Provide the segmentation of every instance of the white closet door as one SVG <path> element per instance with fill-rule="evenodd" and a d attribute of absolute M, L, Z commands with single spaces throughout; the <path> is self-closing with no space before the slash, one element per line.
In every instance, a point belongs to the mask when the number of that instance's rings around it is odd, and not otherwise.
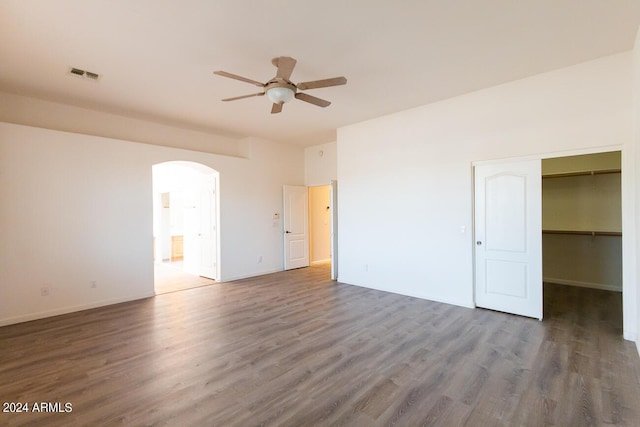
<path fill-rule="evenodd" d="M 475 294 L 477 306 L 535 318 L 542 319 L 542 261 L 541 206 L 541 160 L 530 160 L 505 163 L 476 165 L 475 170 L 475 231 L 476 243 Z"/>

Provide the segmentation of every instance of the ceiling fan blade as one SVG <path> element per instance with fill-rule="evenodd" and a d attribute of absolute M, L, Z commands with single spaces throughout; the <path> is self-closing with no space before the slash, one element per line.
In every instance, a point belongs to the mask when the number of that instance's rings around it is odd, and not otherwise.
<path fill-rule="evenodd" d="M 330 106 L 331 102 L 321 99 L 304 93 L 299 92 L 295 94 L 295 98 L 304 101 L 321 107 L 325 107 Z"/>
<path fill-rule="evenodd" d="M 271 115 L 272 114 L 280 113 L 282 111 L 283 105 L 282 103 L 273 103 L 271 111 Z"/>
<path fill-rule="evenodd" d="M 263 96 L 264 94 L 264 92 L 260 92 L 262 93 L 258 93 L 240 96 L 229 98 L 224 99 L 221 101 L 232 101 L 246 98 L 259 96 Z"/>
<path fill-rule="evenodd" d="M 343 85 L 347 83 L 347 79 L 343 76 L 339 77 L 331 78 L 327 79 L 304 82 L 297 84 L 297 88 L 301 90 L 305 90 L 312 89 L 327 87 Z"/>
<path fill-rule="evenodd" d="M 282 56 L 283 57 L 277 57 L 272 60 L 272 64 L 278 68 L 276 76 L 277 78 L 281 78 L 287 80 L 289 80 L 295 66 L 297 62 L 294 58 Z"/>
<path fill-rule="evenodd" d="M 252 84 L 253 84 L 259 87 L 263 87 L 265 86 L 263 83 L 250 79 L 240 76 L 223 71 L 214 71 L 214 74 L 221 76 L 230 78 L 246 82 Z"/>

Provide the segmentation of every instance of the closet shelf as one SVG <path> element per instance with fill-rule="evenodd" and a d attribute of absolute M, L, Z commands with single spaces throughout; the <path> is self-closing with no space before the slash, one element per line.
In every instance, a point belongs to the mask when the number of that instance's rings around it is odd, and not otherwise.
<path fill-rule="evenodd" d="M 572 230 L 544 230 L 543 228 L 542 233 L 545 234 L 554 234 L 577 235 L 600 236 L 622 236 L 622 232 L 606 231 L 594 231 Z"/>
<path fill-rule="evenodd" d="M 579 176 L 584 176 L 606 174 L 610 174 L 621 173 L 621 169 L 602 169 L 604 170 L 584 171 L 575 172 L 559 173 L 545 174 L 541 177 L 544 179 L 551 178 L 557 178 Z"/>

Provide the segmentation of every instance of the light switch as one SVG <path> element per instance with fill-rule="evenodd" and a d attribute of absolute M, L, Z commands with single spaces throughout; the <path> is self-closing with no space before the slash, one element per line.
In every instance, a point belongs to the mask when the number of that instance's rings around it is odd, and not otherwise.
<path fill-rule="evenodd" d="M 466 226 L 462 225 L 461 227 L 460 225 L 460 233 L 463 234 L 466 232 Z"/>

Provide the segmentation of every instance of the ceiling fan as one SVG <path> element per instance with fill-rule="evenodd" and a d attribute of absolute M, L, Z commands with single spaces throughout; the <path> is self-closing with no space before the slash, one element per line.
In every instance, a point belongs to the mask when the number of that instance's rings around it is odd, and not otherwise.
<path fill-rule="evenodd" d="M 273 104 L 271 111 L 272 114 L 281 113 L 283 104 L 295 98 L 321 107 L 326 107 L 330 105 L 330 102 L 298 91 L 342 85 L 346 84 L 347 80 L 345 77 L 336 77 L 327 79 L 311 81 L 294 84 L 289 80 L 297 61 L 292 57 L 281 56 L 273 59 L 272 63 L 277 69 L 276 76 L 267 82 L 263 83 L 223 71 L 214 71 L 214 74 L 246 82 L 257 86 L 263 88 L 262 92 L 224 99 L 221 101 L 232 101 L 251 97 L 267 95 L 267 96 Z"/>

